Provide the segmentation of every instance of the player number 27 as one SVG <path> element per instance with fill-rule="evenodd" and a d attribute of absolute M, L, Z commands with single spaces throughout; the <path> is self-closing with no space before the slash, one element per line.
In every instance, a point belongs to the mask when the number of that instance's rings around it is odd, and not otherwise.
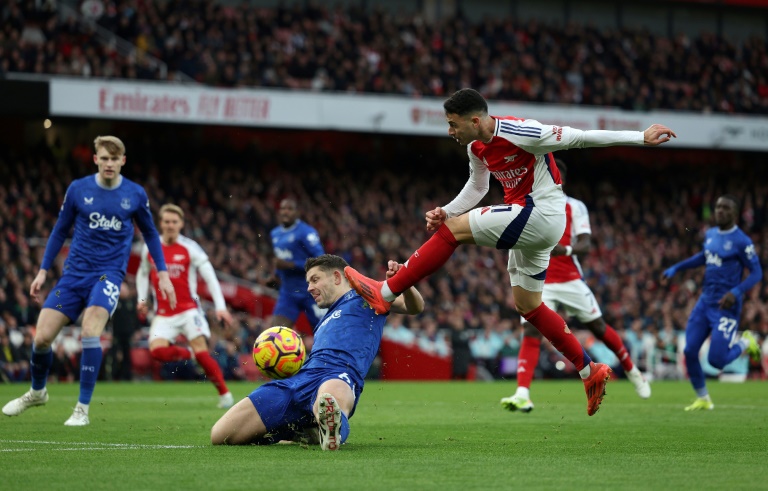
<path fill-rule="evenodd" d="M 737 324 L 735 319 L 725 317 L 721 317 L 719 320 L 718 330 L 724 333 L 723 335 L 726 339 L 730 337 Z"/>

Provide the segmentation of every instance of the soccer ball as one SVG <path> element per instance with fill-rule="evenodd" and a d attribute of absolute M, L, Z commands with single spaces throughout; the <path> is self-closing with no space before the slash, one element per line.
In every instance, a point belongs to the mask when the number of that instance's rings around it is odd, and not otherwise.
<path fill-rule="evenodd" d="M 301 337 L 292 329 L 282 326 L 276 326 L 265 330 L 259 335 L 254 344 L 253 351 L 253 358 L 256 366 L 265 377 L 273 379 L 285 379 L 295 374 L 301 368 L 306 357 L 306 351 Z"/>

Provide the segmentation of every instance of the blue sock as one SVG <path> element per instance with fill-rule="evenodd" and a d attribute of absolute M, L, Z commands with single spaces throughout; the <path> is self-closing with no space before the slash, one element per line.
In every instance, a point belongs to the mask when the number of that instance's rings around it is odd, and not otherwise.
<path fill-rule="evenodd" d="M 33 345 L 31 364 L 32 389 L 37 390 L 41 390 L 46 387 L 47 379 L 53 359 L 53 353 L 50 347 L 43 351 L 39 351 Z"/>
<path fill-rule="evenodd" d="M 87 405 L 90 403 L 100 368 L 103 355 L 99 337 L 96 336 L 92 337 L 82 337 L 82 344 L 83 347 L 81 359 L 80 388 L 79 403 Z"/>
<path fill-rule="evenodd" d="M 698 397 L 703 397 L 707 395 L 706 381 L 704 372 L 697 355 L 689 354 L 687 353 L 685 357 L 685 362 L 690 381 Z"/>
<path fill-rule="evenodd" d="M 341 426 L 340 431 L 341 443 L 344 443 L 347 439 L 350 433 L 350 427 L 348 419 L 346 415 L 341 411 Z"/>

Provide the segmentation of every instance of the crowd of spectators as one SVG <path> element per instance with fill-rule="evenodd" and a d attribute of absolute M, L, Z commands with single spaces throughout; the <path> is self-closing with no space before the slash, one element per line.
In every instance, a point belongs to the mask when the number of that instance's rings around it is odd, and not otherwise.
<path fill-rule="evenodd" d="M 248 4 L 230 5 L 210 0 L 172 0 L 165 2 L 140 2 L 133 0 L 88 0 L 83 10 L 97 24 L 135 45 L 130 54 L 120 54 L 111 43 L 101 43 L 93 34 L 94 24 L 56 13 L 53 2 L 28 1 L 10 1 L 0 12 L 0 74 L 4 71 L 131 79 L 178 79 L 180 72 L 203 84 L 224 87 L 275 87 L 306 90 L 387 93 L 411 96 L 443 96 L 463 87 L 475 87 L 490 99 L 622 107 L 633 110 L 669 109 L 710 112 L 768 114 L 767 39 L 754 37 L 738 43 L 705 31 L 694 39 L 682 34 L 669 38 L 635 28 L 600 29 L 578 24 L 557 25 L 510 17 L 496 17 L 473 23 L 460 14 L 429 23 L 420 13 L 364 10 L 354 5 L 329 7 L 321 2 L 298 2 L 292 7 L 258 8 Z M 148 54 L 168 64 L 167 73 L 148 62 Z"/>
<path fill-rule="evenodd" d="M 328 152 L 311 146 L 293 153 L 271 151 L 252 145 L 240 151 L 227 144 L 204 143 L 170 136 L 174 129 L 155 135 L 162 145 L 152 145 L 153 139 L 128 141 L 129 159 L 123 174 L 145 186 L 155 209 L 165 202 L 177 203 L 188 213 L 184 233 L 199 242 L 208 253 L 216 270 L 263 286 L 272 275 L 269 230 L 277 224 L 276 209 L 283 196 L 297 197 L 302 218 L 317 229 L 327 251 L 345 257 L 352 265 L 371 276 L 383 278 L 387 259 L 405 260 L 428 236 L 423 223 L 423 211 L 448 202 L 464 184 L 466 164 L 455 144 L 447 154 L 434 141 L 434 157 L 416 156 L 411 147 L 380 142 L 382 153 Z M 674 363 L 677 339 L 700 292 L 703 267 L 679 274 L 670 287 L 659 286 L 661 270 L 701 250 L 703 233 L 709 225 L 715 197 L 728 191 L 742 199 L 740 226 L 752 237 L 768 276 L 768 184 L 757 177 L 765 173 L 764 165 L 731 153 L 726 166 L 719 159 L 695 164 L 665 162 L 678 160 L 679 152 L 658 153 L 654 163 L 637 163 L 647 158 L 618 154 L 600 157 L 601 163 L 572 160 L 567 192 L 585 202 L 591 211 L 593 253 L 582 261 L 585 277 L 601 305 L 605 319 L 621 333 L 643 370 L 654 371 L 657 363 Z M 64 151 L 56 142 L 17 154 L 0 151 L 0 348 L 6 336 L 18 352 L 1 361 L 8 379 L 26 378 L 25 358 L 39 307 L 29 302 L 28 288 L 35 275 L 69 181 L 95 171 L 87 144 Z M 424 350 L 443 356 L 450 350 L 467 354 L 493 377 L 514 375 L 512 360 L 519 346 L 520 320 L 515 312 L 506 270 L 506 251 L 467 246 L 459 248 L 444 269 L 418 285 L 427 302 L 427 313 L 414 319 L 392 316 L 388 331 L 394 328 Z M 216 333 L 211 345 L 232 378 L 243 377 L 236 364 L 238 353 L 247 353 L 266 320 L 241 311 L 236 330 Z M 741 325 L 768 337 L 768 278 L 747 293 Z M 493 184 L 488 203 L 501 202 L 500 189 Z M 66 360 L 61 360 L 59 379 L 78 375 L 67 372 Z M 60 260 L 49 275 L 51 286 L 63 266 Z M 146 329 L 136 334 L 133 343 L 146 342 Z M 77 353 L 77 343 L 61 349 L 70 354 Z M 551 350 L 544 350 L 543 362 L 554 360 Z"/>

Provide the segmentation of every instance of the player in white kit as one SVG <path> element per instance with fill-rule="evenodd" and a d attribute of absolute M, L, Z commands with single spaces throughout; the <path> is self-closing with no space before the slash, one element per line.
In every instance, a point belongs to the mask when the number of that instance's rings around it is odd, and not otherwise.
<path fill-rule="evenodd" d="M 164 204 L 160 210 L 160 226 L 163 252 L 172 283 L 177 293 L 177 303 L 173 309 L 166 300 L 157 295 L 157 274 L 146 245 L 142 248 L 141 259 L 136 281 L 139 298 L 138 310 L 142 313 L 147 313 L 148 285 L 152 282 L 155 302 L 155 315 L 150 326 L 150 353 L 153 358 L 163 362 L 190 360 L 193 356 L 220 394 L 218 407 L 227 408 L 234 404 L 233 397 L 226 384 L 219 363 L 210 356 L 207 341 L 210 336 L 210 328 L 200 304 L 197 292 L 197 273 L 203 278 L 213 299 L 218 320 L 228 326 L 232 324 L 232 317 L 227 309 L 218 279 L 207 255 L 197 242 L 180 234 L 184 224 L 184 211 L 174 204 Z M 179 335 L 184 335 L 189 342 L 192 352 L 188 349 L 173 344 Z"/>
<path fill-rule="evenodd" d="M 587 207 L 580 200 L 566 196 L 566 229 L 560 241 L 551 251 L 551 257 L 542 293 L 542 302 L 555 312 L 561 307 L 570 316 L 575 317 L 599 339 L 603 341 L 617 356 L 627 376 L 634 385 L 639 397 L 647 398 L 651 395 L 651 388 L 639 370 L 633 363 L 618 333 L 603 320 L 602 313 L 593 293 L 584 280 L 578 257 L 587 255 L 591 248 L 591 229 Z M 518 359 L 517 381 L 518 385 L 516 392 L 512 396 L 501 399 L 501 403 L 504 408 L 514 411 L 530 412 L 534 406 L 529 393 L 530 388 L 539 359 L 542 334 L 523 318 L 524 332 Z M 567 165 L 557 158 L 556 163 L 564 186 L 566 181 Z"/>
<path fill-rule="evenodd" d="M 599 408 L 611 370 L 605 364 L 594 363 L 559 315 L 542 303 L 541 294 L 551 251 L 562 236 L 565 225 L 565 199 L 558 170 L 551 152 L 561 149 L 625 145 L 659 145 L 676 136 L 670 128 L 656 123 L 644 131 L 587 131 L 544 124 L 534 120 L 489 115 L 487 101 L 474 89 L 460 89 L 444 102 L 444 107 L 449 128 L 447 133 L 468 151 L 470 170 L 469 179 L 457 197 L 444 207 L 438 207 L 426 213 L 427 229 L 436 233 L 415 252 L 395 276 L 384 281 L 376 281 L 362 275 L 350 267 L 345 272 L 353 288 L 380 314 L 386 313 L 399 294 L 442 267 L 460 244 L 475 244 L 509 250 L 508 268 L 516 309 L 574 364 L 583 380 L 588 400 L 587 415 L 594 415 Z M 491 174 L 504 186 L 504 204 L 474 208 L 487 193 Z"/>

